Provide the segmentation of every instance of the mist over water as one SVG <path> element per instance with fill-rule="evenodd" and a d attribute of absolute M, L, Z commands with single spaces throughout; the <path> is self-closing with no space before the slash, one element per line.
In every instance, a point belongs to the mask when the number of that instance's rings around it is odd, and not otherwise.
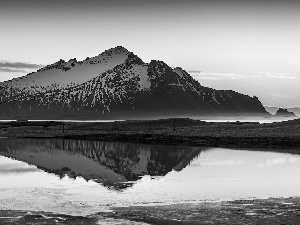
<path fill-rule="evenodd" d="M 197 120 L 199 120 L 209 122 L 243 122 L 264 123 L 270 123 L 287 121 L 295 119 L 296 118 L 284 117 L 276 117 L 276 118 L 271 116 L 269 117 L 202 117 L 198 117 L 194 116 L 196 117 L 190 117 L 190 119 Z M 125 120 L 28 120 L 30 123 L 30 121 L 34 122 L 45 121 L 50 121 L 72 123 L 79 123 L 83 122 L 90 123 L 106 123 L 122 121 L 127 121 Z M 0 122 L 7 122 L 16 121 L 18 120 L 0 120 Z M 158 117 L 156 118 L 149 118 L 149 120 L 158 120 L 163 118 Z M 177 118 L 186 118 L 184 117 L 174 117 Z"/>

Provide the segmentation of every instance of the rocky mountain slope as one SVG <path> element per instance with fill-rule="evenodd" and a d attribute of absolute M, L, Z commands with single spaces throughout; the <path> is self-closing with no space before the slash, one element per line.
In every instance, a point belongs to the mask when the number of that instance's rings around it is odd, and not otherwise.
<path fill-rule="evenodd" d="M 145 63 L 137 56 L 123 47 L 119 46 L 108 50 L 95 57 L 80 62 L 73 58 L 67 62 L 61 60 L 26 76 L 11 80 L 0 84 L 0 119 L 135 119 L 177 117 L 222 116 L 269 116 L 258 98 L 245 95 L 232 91 L 221 91 L 202 86 L 181 68 L 170 68 L 165 62 L 153 60 L 149 63 Z"/>

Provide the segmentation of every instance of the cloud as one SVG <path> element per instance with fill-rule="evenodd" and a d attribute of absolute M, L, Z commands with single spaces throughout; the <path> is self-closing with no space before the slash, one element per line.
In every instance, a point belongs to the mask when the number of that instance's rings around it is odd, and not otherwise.
<path fill-rule="evenodd" d="M 40 170 L 37 168 L 12 168 L 14 169 L 10 169 L 2 170 L 1 169 L 0 174 L 15 173 L 25 173 L 36 172 Z"/>
<path fill-rule="evenodd" d="M 0 61 L 0 67 L 13 68 L 31 69 L 37 69 L 42 67 L 45 65 L 38 64 L 34 64 L 23 62 L 14 62 Z"/>
<path fill-rule="evenodd" d="M 23 62 L 16 62 L 4 61 L 0 61 L 0 72 L 18 73 L 27 73 L 30 71 L 35 70 L 33 69 L 38 69 L 44 66 L 44 65 L 39 64 L 35 64 Z"/>
<path fill-rule="evenodd" d="M 201 73 L 203 71 L 194 70 L 190 70 L 192 71 L 186 71 L 189 73 Z"/>
<path fill-rule="evenodd" d="M 271 75 L 267 75 L 267 77 L 275 78 L 282 79 L 297 79 L 297 77 L 285 76 L 281 76 Z"/>
<path fill-rule="evenodd" d="M 261 76 L 252 76 L 236 73 L 217 73 L 211 72 L 193 71 L 189 71 L 187 72 L 191 73 L 194 78 L 199 79 L 209 79 L 213 80 L 228 79 L 239 79 L 252 78 L 256 78 Z"/>
<path fill-rule="evenodd" d="M 0 68 L 0 72 L 7 72 L 11 73 L 9 72 L 14 73 L 27 73 L 27 71 L 26 70 L 18 69 L 3 68 Z"/>
<path fill-rule="evenodd" d="M 221 80 L 224 78 L 220 77 L 213 77 L 205 76 L 197 77 L 196 75 L 196 79 L 197 78 L 208 80 Z"/>
<path fill-rule="evenodd" d="M 265 72 L 259 72 L 259 74 L 263 74 L 267 76 L 268 77 L 280 79 L 297 79 L 297 77 L 292 76 L 291 77 L 289 73 L 281 73 Z"/>
<path fill-rule="evenodd" d="M 35 167 L 28 167 L 24 167 L 24 165 L 16 164 L 8 164 L 10 165 L 3 164 L 5 165 L 0 165 L 0 174 L 17 173 L 22 173 L 35 172 L 39 171 L 39 169 Z"/>

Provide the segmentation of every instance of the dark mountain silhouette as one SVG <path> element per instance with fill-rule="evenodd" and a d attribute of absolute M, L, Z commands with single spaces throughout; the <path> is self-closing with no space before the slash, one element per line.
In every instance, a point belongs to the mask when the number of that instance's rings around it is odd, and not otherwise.
<path fill-rule="evenodd" d="M 68 61 L 60 60 L 37 71 L 20 78 L 1 83 L 0 88 L 0 119 L 135 119 L 177 117 L 223 116 L 270 116 L 256 96 L 252 97 L 232 91 L 222 91 L 202 86 L 185 71 L 178 67 L 173 69 L 163 62 L 154 60 L 149 63 L 145 63 L 137 56 L 123 47 L 119 46 L 108 50 L 95 57 L 80 61 L 73 59 Z"/>
<path fill-rule="evenodd" d="M 300 108 L 298 107 L 295 107 L 291 108 L 286 108 L 289 112 L 293 112 L 297 117 L 300 117 Z"/>
<path fill-rule="evenodd" d="M 280 108 L 282 107 L 272 106 L 268 106 L 264 105 L 265 108 L 267 112 L 268 112 L 273 115 L 275 115 L 279 109 Z M 291 107 L 293 108 L 285 108 L 288 112 L 292 112 L 293 113 L 298 117 L 300 117 L 300 108 L 296 107 Z"/>
<path fill-rule="evenodd" d="M 110 188 L 118 190 L 132 186 L 142 175 L 159 176 L 163 176 L 173 170 L 179 171 L 186 167 L 191 161 L 201 153 L 201 148 L 193 147 L 182 147 L 156 146 L 136 144 L 103 142 L 99 141 L 74 140 L 42 139 L 20 139 L 6 140 L 2 139 L 0 142 L 0 155 L 12 158 L 34 165 L 47 172 L 55 174 L 61 177 L 66 175 L 72 178 L 79 176 L 87 180 L 92 180 Z"/>
<path fill-rule="evenodd" d="M 293 112 L 289 112 L 287 109 L 279 108 L 276 113 L 275 116 L 275 117 L 280 118 L 285 118 L 283 117 L 287 118 L 285 117 L 292 118 L 296 118 L 294 119 L 298 118 Z"/>

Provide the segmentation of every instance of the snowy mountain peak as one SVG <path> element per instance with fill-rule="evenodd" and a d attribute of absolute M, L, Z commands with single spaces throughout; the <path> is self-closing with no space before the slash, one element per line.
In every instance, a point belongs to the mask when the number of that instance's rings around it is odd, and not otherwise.
<path fill-rule="evenodd" d="M 127 64 L 136 64 L 140 65 L 145 64 L 142 60 L 141 58 L 140 58 L 136 55 L 131 52 L 128 54 L 128 59 L 126 61 Z"/>
<path fill-rule="evenodd" d="M 100 55 L 105 56 L 110 56 L 120 54 L 128 54 L 130 53 L 127 49 L 122 46 L 116 46 L 118 47 L 111 48 L 107 50 L 100 54 Z"/>
<path fill-rule="evenodd" d="M 169 67 L 165 62 L 158 60 L 151 60 L 149 64 L 152 65 L 162 66 L 165 67 Z"/>
<path fill-rule="evenodd" d="M 67 61 L 61 59 L 54 63 L 46 66 L 40 69 L 36 72 L 5 82 L 4 86 L 10 86 L 15 87 L 21 89 L 31 87 L 35 90 L 48 89 L 52 89 L 53 85 L 56 87 L 67 87 L 77 85 L 86 82 L 119 65 L 124 63 L 130 59 L 132 61 L 139 62 L 139 64 L 143 63 L 141 59 L 134 55 L 125 48 L 121 46 L 118 46 L 105 51 L 99 55 L 91 58 L 87 57 L 86 60 L 78 61 L 74 58 Z"/>
<path fill-rule="evenodd" d="M 73 62 L 77 63 L 77 59 L 75 58 L 71 59 L 68 61 L 68 63 Z"/>
<path fill-rule="evenodd" d="M 44 71 L 52 69 L 62 69 L 63 67 L 66 63 L 63 59 L 60 59 L 60 60 L 52 64 L 46 66 L 36 71 L 39 72 Z"/>

